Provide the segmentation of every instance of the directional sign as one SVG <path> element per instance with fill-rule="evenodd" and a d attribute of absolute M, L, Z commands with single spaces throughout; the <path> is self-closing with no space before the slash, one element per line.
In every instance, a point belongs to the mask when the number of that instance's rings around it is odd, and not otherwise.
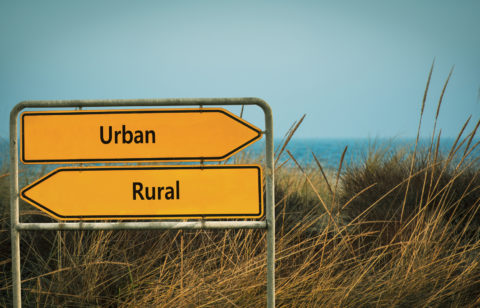
<path fill-rule="evenodd" d="M 24 112 L 21 116 L 21 158 L 24 163 L 101 162 L 108 161 L 143 161 L 224 160 L 261 138 L 262 133 L 260 129 L 227 111 L 220 108 L 201 108 L 197 109 L 163 109 L 66 111 Z"/>
<path fill-rule="evenodd" d="M 262 180 L 261 167 L 257 165 L 206 165 L 202 166 L 173 166 L 117 167 L 60 168 L 53 171 L 21 191 L 21 198 L 43 211 L 61 220 L 133 219 L 226 218 L 260 218 L 263 214 Z"/>

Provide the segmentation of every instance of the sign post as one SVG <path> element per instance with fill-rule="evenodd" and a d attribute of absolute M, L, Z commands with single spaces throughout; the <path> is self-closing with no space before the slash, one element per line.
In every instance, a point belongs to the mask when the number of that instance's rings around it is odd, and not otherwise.
<path fill-rule="evenodd" d="M 59 101 L 27 101 L 17 104 L 10 113 L 10 182 L 11 200 L 10 205 L 11 223 L 13 307 L 21 307 L 20 240 L 21 230 L 108 230 L 195 229 L 267 229 L 267 307 L 275 307 L 275 226 L 274 193 L 273 126 L 272 112 L 268 104 L 259 98 L 220 98 L 216 99 L 159 99 L 125 100 Z M 59 168 L 21 191 L 21 196 L 30 203 L 55 217 L 65 220 L 114 219 L 156 219 L 174 218 L 203 218 L 196 221 L 164 221 L 24 223 L 19 221 L 19 202 L 20 194 L 18 181 L 19 147 L 17 134 L 19 113 L 26 108 L 52 108 L 119 107 L 125 106 L 182 107 L 199 106 L 199 109 L 159 109 L 152 112 L 157 116 L 165 116 L 165 110 L 189 110 L 177 113 L 192 115 L 197 118 L 183 124 L 192 123 L 191 133 L 199 129 L 198 121 L 204 121 L 206 115 L 214 115 L 215 120 L 210 119 L 206 121 L 222 121 L 237 131 L 226 146 L 221 145 L 208 153 L 209 148 L 193 154 L 187 147 L 171 156 L 151 149 L 156 145 L 160 145 L 162 138 L 169 147 L 181 148 L 182 140 L 179 136 L 170 140 L 164 137 L 166 130 L 143 119 L 131 122 L 98 122 L 92 134 L 104 145 L 90 157 L 87 151 L 78 156 L 63 152 L 62 156 L 51 156 L 52 149 L 43 149 L 41 144 L 32 144 L 32 138 L 43 138 L 44 142 L 49 142 L 46 130 L 39 135 L 30 129 L 35 121 L 48 125 L 42 118 L 46 116 L 60 118 L 69 116 L 74 112 L 25 112 L 22 118 L 22 141 L 21 147 L 22 159 L 24 163 L 87 162 L 114 162 L 116 152 L 120 161 L 145 161 L 184 160 L 197 161 L 225 159 L 256 141 L 265 133 L 265 164 L 263 170 L 265 181 L 265 221 L 219 221 L 214 219 L 229 217 L 257 218 L 263 216 L 261 170 L 258 165 L 232 165 L 216 166 L 208 165 L 156 167 L 97 167 L 81 168 Z M 120 197 L 129 202 L 155 202 L 160 207 L 152 212 L 144 208 L 140 214 L 129 212 L 126 205 L 116 209 L 107 198 L 103 200 L 104 211 L 96 212 L 92 206 L 86 214 L 60 196 L 56 198 L 52 192 L 67 179 L 81 185 L 94 194 L 94 188 L 86 184 L 93 173 L 106 175 L 114 173 L 118 180 L 102 188 L 115 190 L 115 185 L 124 185 L 130 194 Z M 205 194 L 217 203 L 230 202 L 226 212 L 217 212 L 218 208 L 207 204 L 199 205 L 188 201 L 195 192 L 188 183 L 191 179 L 205 181 L 202 185 L 218 186 L 219 190 L 232 190 L 224 182 L 247 181 L 245 199 L 240 203 L 225 194 L 219 193 Z M 220 108 L 202 108 L 206 106 L 219 106 L 223 105 L 256 105 L 262 108 L 265 116 L 265 130 L 263 131 Z M 168 202 L 184 202 L 183 212 L 177 213 L 172 211 Z M 202 143 L 207 143 L 222 136 L 231 137 L 221 131 L 212 131 L 210 136 Z M 73 113 L 81 117 L 89 117 L 97 111 L 84 110 Z M 127 112 L 111 110 L 101 115 L 108 117 L 107 113 L 116 115 Z M 141 172 L 142 176 L 136 179 L 129 177 L 130 172 Z M 138 147 L 129 157 L 128 145 Z M 78 125 L 76 134 L 89 133 Z M 137 110 L 132 110 L 129 114 L 145 114 Z M 224 179 L 222 183 L 213 179 L 217 176 Z M 65 127 L 66 136 L 73 132 Z M 63 123 L 74 123 L 73 117 Z M 69 142 L 67 138 L 59 142 Z M 203 220 L 204 217 L 215 220 Z"/>

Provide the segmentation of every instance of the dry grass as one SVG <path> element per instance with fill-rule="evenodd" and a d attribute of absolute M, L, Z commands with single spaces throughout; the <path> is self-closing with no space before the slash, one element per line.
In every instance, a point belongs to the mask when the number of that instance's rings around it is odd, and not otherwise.
<path fill-rule="evenodd" d="M 442 154 L 439 150 L 440 135 L 433 131 L 430 147 L 412 150 L 383 148 L 369 153 L 363 162 L 332 170 L 324 170 L 318 160 L 311 167 L 298 164 L 286 145 L 277 153 L 276 184 L 276 225 L 277 229 L 276 256 L 276 298 L 278 307 L 356 307 L 360 306 L 401 307 L 459 307 L 480 305 L 480 267 L 478 259 L 480 248 L 480 172 L 476 139 L 477 124 L 471 132 L 462 129 L 450 153 Z M 23 304 L 28 307 L 263 307 L 266 303 L 266 271 L 265 232 L 261 230 L 187 231 L 161 231 L 49 232 L 23 232 L 22 237 Z M 2 209 L 0 240 L 0 306 L 11 306 L 10 246 L 8 230 L 8 213 Z M 44 217 L 32 216 L 33 211 L 26 207 L 22 219 L 49 220 Z M 297 125 L 286 136 L 284 144 L 289 144 Z M 5 207 L 6 197 L 0 199 Z M 6 181 L 0 187 L 7 187 Z"/>

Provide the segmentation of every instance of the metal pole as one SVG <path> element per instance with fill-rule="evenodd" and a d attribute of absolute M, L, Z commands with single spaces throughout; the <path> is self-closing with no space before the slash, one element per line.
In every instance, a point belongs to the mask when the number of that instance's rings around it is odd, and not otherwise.
<path fill-rule="evenodd" d="M 10 114 L 10 215 L 11 223 L 10 227 L 11 231 L 12 268 L 12 277 L 13 299 L 13 307 L 17 308 L 21 307 L 21 282 L 20 259 L 20 233 L 16 226 L 19 224 L 19 211 L 18 166 L 17 131 L 17 116 L 20 108 L 17 106 L 13 108 Z"/>
<path fill-rule="evenodd" d="M 162 221 L 128 222 L 124 222 L 121 221 L 117 222 L 76 222 L 42 223 L 19 223 L 17 227 L 20 230 L 59 230 L 63 231 L 74 230 L 156 230 L 160 229 L 181 230 L 210 229 L 266 229 L 268 224 L 264 221 L 181 221 Z"/>
<path fill-rule="evenodd" d="M 250 97 L 244 98 L 189 98 L 167 99 L 129 99 L 107 100 L 64 100 L 24 101 L 20 102 L 13 108 L 17 110 L 17 115 L 23 108 L 52 108 L 57 107 L 61 108 L 72 107 L 118 107 L 127 106 L 131 107 L 136 106 L 147 106 L 151 107 L 168 106 L 196 106 L 201 105 L 205 106 L 234 105 L 256 105 L 261 107 L 264 111 L 270 108 L 266 102 L 258 98 Z"/>
<path fill-rule="evenodd" d="M 273 118 L 271 109 L 266 103 L 262 105 L 265 115 L 266 139 L 266 168 L 265 172 L 266 204 L 267 239 L 267 307 L 271 308 L 275 307 L 275 218 L 274 195 L 274 166 L 273 123 Z"/>

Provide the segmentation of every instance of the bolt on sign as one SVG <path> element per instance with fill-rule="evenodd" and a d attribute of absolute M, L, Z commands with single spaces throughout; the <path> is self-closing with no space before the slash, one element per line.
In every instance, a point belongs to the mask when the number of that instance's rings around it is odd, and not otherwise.
<path fill-rule="evenodd" d="M 260 165 L 207 165 L 203 166 L 164 166 L 59 168 L 21 190 L 21 198 L 56 218 L 64 220 L 134 219 L 197 218 L 259 218 L 263 216 L 262 177 Z"/>
<path fill-rule="evenodd" d="M 93 110 L 63 111 L 25 112 L 21 114 L 21 158 L 24 163 L 57 163 L 135 161 L 213 161 L 224 160 L 260 139 L 263 134 L 260 129 L 222 108 L 194 108 L 188 109 Z"/>

